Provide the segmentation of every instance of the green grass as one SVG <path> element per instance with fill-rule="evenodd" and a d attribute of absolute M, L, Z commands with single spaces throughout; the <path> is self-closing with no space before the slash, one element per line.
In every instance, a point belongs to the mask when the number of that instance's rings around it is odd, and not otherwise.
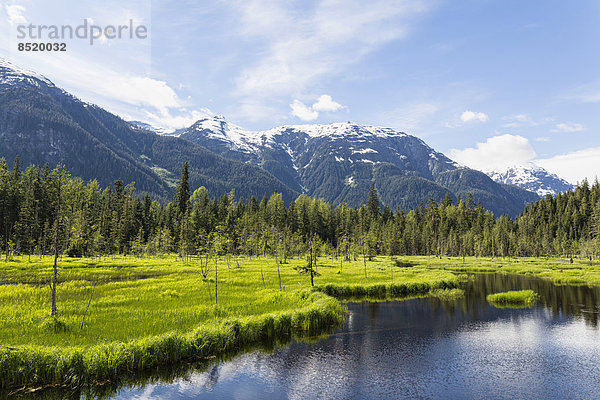
<path fill-rule="evenodd" d="M 530 307 L 534 305 L 538 298 L 538 296 L 534 291 L 530 290 L 521 290 L 519 291 L 510 291 L 499 293 L 492 294 L 488 295 L 486 299 L 490 303 L 495 306 L 506 307 Z"/>
<path fill-rule="evenodd" d="M 427 293 L 430 289 L 456 287 L 458 280 L 453 272 L 422 267 L 396 268 L 391 258 L 381 257 L 367 264 L 368 278 L 364 278 L 362 262 L 345 263 L 341 275 L 338 260 L 320 258 L 314 289 L 310 288 L 310 277 L 297 272 L 296 267 L 304 264 L 305 260 L 295 259 L 280 266 L 282 283 L 285 291 L 280 292 L 276 266 L 273 259 L 238 259 L 241 268 L 234 268 L 235 261 L 219 260 L 218 305 L 214 306 L 214 270 L 203 280 L 197 262 L 184 263 L 174 257 L 143 259 L 120 257 L 97 259 L 64 259 L 59 261 L 58 318 L 48 318 L 50 307 L 50 290 L 47 284 L 52 274 L 52 258 L 46 257 L 28 262 L 26 258 L 0 263 L 0 282 L 12 283 L 0 287 L 0 363 L 0 387 L 58 382 L 75 384 L 114 377 L 126 371 L 132 371 L 199 356 L 217 355 L 250 343 L 258 343 L 265 338 L 318 333 L 341 322 L 345 317 L 345 308 L 329 294 L 341 298 L 345 295 L 376 297 L 399 297 Z M 94 286 L 91 304 L 82 329 L 80 325 Z"/>
<path fill-rule="evenodd" d="M 158 367 L 188 360 L 211 357 L 234 350 L 275 337 L 287 337 L 298 332 L 318 332 L 338 323 L 344 318 L 345 308 L 334 299 L 325 295 L 304 290 L 296 292 L 292 295 L 297 305 L 297 309 L 241 318 L 234 318 L 202 324 L 188 332 L 172 332 L 139 338 L 126 342 L 100 343 L 89 347 L 79 346 L 52 347 L 48 346 L 21 346 L 14 348 L 5 346 L 0 348 L 0 369 L 3 373 L 1 380 L 3 387 L 42 385 L 55 382 L 76 386 L 93 382 L 116 380 L 124 373 Z"/>
<path fill-rule="evenodd" d="M 464 290 L 456 288 L 445 288 L 443 289 L 435 289 L 430 292 L 430 296 L 435 297 L 443 301 L 452 301 L 461 298 L 463 298 L 465 294 Z"/>
<path fill-rule="evenodd" d="M 548 258 L 522 257 L 514 258 L 466 257 L 465 263 L 461 257 L 412 256 L 414 257 L 398 257 L 399 261 L 410 262 L 419 266 L 437 270 L 441 269 L 458 273 L 469 273 L 492 272 L 519 274 L 538 277 L 549 280 L 558 285 L 577 285 L 600 286 L 600 261 L 596 260 L 592 262 L 586 259 L 575 259 L 571 265 L 569 258 Z"/>

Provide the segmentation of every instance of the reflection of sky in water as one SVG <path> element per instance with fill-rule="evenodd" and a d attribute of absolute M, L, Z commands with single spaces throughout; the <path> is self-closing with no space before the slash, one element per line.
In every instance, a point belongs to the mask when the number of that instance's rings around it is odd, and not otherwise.
<path fill-rule="evenodd" d="M 509 290 L 524 282 L 498 281 L 488 277 L 478 279 L 468 291 L 468 298 L 449 305 L 436 300 L 422 299 L 376 304 L 350 304 L 351 315 L 344 326 L 328 338 L 312 344 L 298 343 L 279 349 L 272 355 L 256 352 L 241 355 L 228 362 L 217 363 L 203 372 L 195 372 L 170 384 L 160 384 L 122 390 L 118 397 L 143 399 L 210 398 L 268 399 L 275 398 L 403 398 L 599 398 L 600 392 L 597 383 L 600 376 L 600 334 L 597 327 L 597 320 L 577 311 L 590 305 L 576 307 L 573 303 L 591 296 L 597 298 L 597 290 L 566 292 L 564 288 L 553 292 L 548 289 L 548 283 L 536 288 L 542 295 L 541 305 L 531 309 L 497 309 L 484 302 L 485 294 L 490 290 Z M 563 310 L 569 310 L 569 316 L 563 315 Z"/>

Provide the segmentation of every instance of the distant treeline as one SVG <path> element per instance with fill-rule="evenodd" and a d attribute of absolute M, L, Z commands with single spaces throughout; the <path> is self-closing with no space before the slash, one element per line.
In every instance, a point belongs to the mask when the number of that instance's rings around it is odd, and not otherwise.
<path fill-rule="evenodd" d="M 51 254 L 57 246 L 58 252 L 74 256 L 93 256 L 113 254 L 131 254 L 144 256 L 178 252 L 181 256 L 239 254 L 251 256 L 274 255 L 281 259 L 313 253 L 342 256 L 347 259 L 380 255 L 515 256 L 578 255 L 595 258 L 600 255 L 600 184 L 583 182 L 574 190 L 553 197 L 548 196 L 529 206 L 514 220 L 504 215 L 498 218 L 474 202 L 472 196 L 454 202 L 448 197 L 439 203 L 432 200 L 411 211 L 397 210 L 381 207 L 374 185 L 365 196 L 365 204 L 357 209 L 343 204 L 338 206 L 302 195 L 286 207 L 281 195 L 277 193 L 259 200 L 252 197 L 237 202 L 233 193 L 213 199 L 203 186 L 190 194 L 187 162 L 183 167 L 174 200 L 164 206 L 148 196 L 138 196 L 133 185 L 118 180 L 103 190 L 95 181 L 85 184 L 81 179 L 70 177 L 63 167 L 31 166 L 22 172 L 17 158 L 12 168 L 0 159 L 0 243 L 8 259 L 13 254 Z"/>

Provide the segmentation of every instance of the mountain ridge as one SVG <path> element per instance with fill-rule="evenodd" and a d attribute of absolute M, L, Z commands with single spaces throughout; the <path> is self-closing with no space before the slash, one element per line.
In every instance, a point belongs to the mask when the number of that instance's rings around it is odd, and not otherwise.
<path fill-rule="evenodd" d="M 263 131 L 250 131 L 230 123 L 222 116 L 201 118 L 186 129 L 177 132 L 179 137 L 207 148 L 225 157 L 259 165 L 295 190 L 336 203 L 346 202 L 354 207 L 362 202 L 371 182 L 375 182 L 384 203 L 392 208 L 414 208 L 430 199 L 440 200 L 448 194 L 455 200 L 458 196 L 465 197 L 469 193 L 477 193 L 485 206 L 499 213 L 515 215 L 528 203 L 536 200 L 537 196 L 519 189 L 506 190 L 505 185 L 495 183 L 486 174 L 462 166 L 429 146 L 420 138 L 392 128 L 346 122 L 327 124 L 286 125 Z M 468 171 L 462 174 L 471 177 L 476 185 L 457 183 L 458 170 Z"/>
<path fill-rule="evenodd" d="M 153 193 L 164 199 L 171 197 L 182 164 L 189 161 L 191 190 L 203 185 L 217 197 L 234 189 L 239 197 L 262 197 L 278 191 L 288 203 L 302 193 L 338 204 L 345 203 L 356 207 L 364 202 L 371 183 L 375 184 L 383 204 L 391 208 L 412 209 L 433 199 L 438 201 L 449 195 L 452 199 L 465 198 L 471 193 L 486 208 L 500 214 L 516 215 L 539 196 L 524 190 L 497 183 L 481 172 L 462 167 L 418 138 L 396 129 L 345 122 L 326 124 L 280 126 L 262 132 L 251 132 L 231 123 L 222 116 L 202 118 L 187 128 L 171 132 L 154 132 L 157 128 L 140 121 L 127 122 L 102 108 L 85 102 L 57 87 L 44 76 L 13 67 L 11 63 L 1 62 L 0 71 L 0 155 L 9 159 L 20 154 L 24 165 L 62 162 L 73 174 L 88 180 L 96 179 L 104 186 L 117 179 L 135 183 L 139 191 Z"/>

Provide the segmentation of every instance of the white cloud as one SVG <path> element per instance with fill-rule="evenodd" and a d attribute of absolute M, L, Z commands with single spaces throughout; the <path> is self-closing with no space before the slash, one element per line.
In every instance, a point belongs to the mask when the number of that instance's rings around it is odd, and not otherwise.
<path fill-rule="evenodd" d="M 333 112 L 338 111 L 344 108 L 341 104 L 334 101 L 330 95 L 322 94 L 312 106 L 312 110 L 319 112 Z"/>
<path fill-rule="evenodd" d="M 509 128 L 513 128 L 528 127 L 540 125 L 532 117 L 526 114 L 517 114 L 510 116 L 504 117 L 503 119 L 509 121 L 502 126 Z"/>
<path fill-rule="evenodd" d="M 584 126 L 582 124 L 576 123 L 558 123 L 560 124 L 556 124 L 555 128 L 550 131 L 555 132 L 564 132 L 568 133 L 577 132 L 584 130 Z"/>
<path fill-rule="evenodd" d="M 145 117 L 142 121 L 154 126 L 169 129 L 177 129 L 190 126 L 195 122 L 200 119 L 216 115 L 210 110 L 205 108 L 200 110 L 194 110 L 190 111 L 184 108 L 174 109 L 176 110 L 162 109 L 155 113 L 145 111 Z M 134 120 L 137 118 L 133 116 L 127 116 L 127 120 Z"/>
<path fill-rule="evenodd" d="M 297 117 L 304 121 L 311 121 L 317 119 L 319 116 L 320 112 L 334 112 L 347 108 L 335 101 L 334 101 L 330 95 L 323 94 L 310 106 L 305 105 L 305 104 L 296 98 L 290 106 L 292 115 Z"/>
<path fill-rule="evenodd" d="M 586 177 L 589 182 L 593 182 L 597 177 L 600 178 L 600 163 L 597 161 L 600 160 L 600 147 L 586 149 L 572 152 L 548 158 L 535 160 L 535 163 L 565 179 L 570 182 L 575 183 L 580 182 Z"/>
<path fill-rule="evenodd" d="M 313 110 L 312 107 L 306 105 L 300 101 L 296 99 L 290 106 L 292 115 L 297 117 L 304 121 L 311 121 L 317 119 L 319 115 L 319 112 Z"/>
<path fill-rule="evenodd" d="M 469 110 L 467 110 L 462 113 L 460 117 L 461 121 L 466 122 L 464 123 L 476 121 L 481 122 L 487 122 L 489 118 L 488 115 L 482 112 L 476 112 Z"/>
<path fill-rule="evenodd" d="M 26 9 L 24 6 L 15 4 L 6 4 L 5 9 L 7 16 L 7 21 L 10 25 L 23 24 L 28 22 L 24 15 L 26 11 Z"/>
<path fill-rule="evenodd" d="M 143 120 L 148 116 L 153 117 L 151 123 L 157 126 L 168 128 L 178 128 L 189 126 L 188 121 L 194 122 L 194 115 L 186 109 L 189 100 L 181 99 L 168 82 L 148 76 L 137 74 L 133 71 L 124 73 L 107 65 L 100 65 L 76 56 L 66 54 L 59 58 L 40 57 L 35 70 L 50 78 L 58 86 L 77 95 L 85 101 L 91 102 L 127 118 Z M 158 119 L 164 117 L 164 124 Z"/>
<path fill-rule="evenodd" d="M 527 138 L 516 135 L 505 134 L 488 138 L 485 142 L 477 143 L 474 148 L 458 149 L 451 149 L 449 152 L 450 157 L 456 161 L 469 167 L 480 170 L 489 170 L 497 168 L 503 168 L 528 162 L 535 158 L 536 153 L 530 144 Z"/>
<path fill-rule="evenodd" d="M 263 49 L 251 64 L 242 70 L 237 79 L 238 94 L 242 96 L 293 96 L 306 90 L 307 86 L 319 79 L 343 70 L 386 43 L 405 37 L 414 17 L 430 8 L 426 1 L 402 1 L 374 0 L 366 7 L 361 0 L 323 0 L 303 11 L 292 3 L 269 0 L 230 1 L 231 9 L 239 15 L 238 34 L 248 41 L 258 41 Z"/>
<path fill-rule="evenodd" d="M 415 133 L 414 131 L 423 129 L 423 123 L 432 119 L 431 117 L 439 110 L 439 106 L 436 104 L 423 102 L 423 103 L 408 104 L 380 114 L 377 119 L 378 123 L 391 126 L 404 131 Z"/>
<path fill-rule="evenodd" d="M 566 97 L 567 100 L 574 100 L 579 101 L 585 103 L 596 103 L 600 102 L 600 81 L 596 81 L 580 86 L 576 88 L 569 94 Z"/>
<path fill-rule="evenodd" d="M 572 183 L 577 183 L 587 178 L 589 182 L 593 182 L 596 177 L 600 178 L 600 147 L 591 148 L 545 158 L 536 158 L 536 153 L 526 137 L 515 135 L 506 134 L 488 138 L 485 142 L 476 144 L 475 148 L 468 148 L 460 150 L 455 149 L 449 150 L 449 156 L 456 161 L 471 168 L 486 171 L 498 168 L 504 168 L 516 165 L 520 165 L 531 162 Z"/>

